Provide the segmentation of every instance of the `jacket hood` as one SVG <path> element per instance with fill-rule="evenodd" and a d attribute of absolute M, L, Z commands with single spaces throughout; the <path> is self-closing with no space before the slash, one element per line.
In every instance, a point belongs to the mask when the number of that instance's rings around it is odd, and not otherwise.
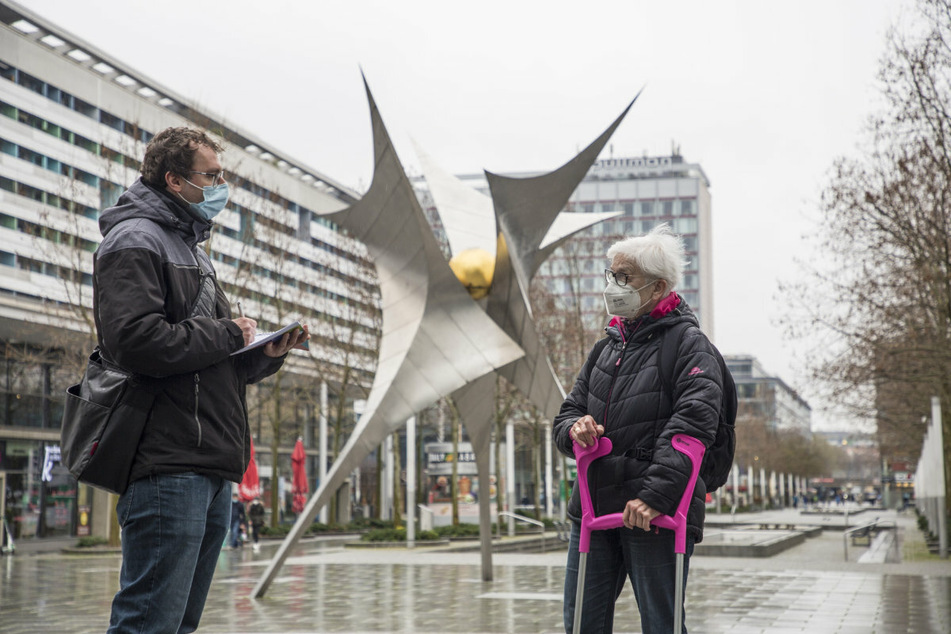
<path fill-rule="evenodd" d="M 99 222 L 100 232 L 104 237 L 120 223 L 130 219 L 147 219 L 181 234 L 190 243 L 202 242 L 209 237 L 211 224 L 192 216 L 189 211 L 164 192 L 158 190 L 147 185 L 139 178 L 120 196 L 115 205 L 104 210 L 100 215 Z"/>

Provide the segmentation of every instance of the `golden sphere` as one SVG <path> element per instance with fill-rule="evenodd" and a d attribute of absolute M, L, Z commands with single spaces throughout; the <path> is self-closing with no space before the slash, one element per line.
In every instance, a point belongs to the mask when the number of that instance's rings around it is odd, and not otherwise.
<path fill-rule="evenodd" d="M 487 251 L 477 248 L 471 248 L 453 256 L 449 263 L 450 268 L 469 293 L 472 298 L 477 300 L 486 296 L 490 289 L 494 273 L 495 259 Z"/>

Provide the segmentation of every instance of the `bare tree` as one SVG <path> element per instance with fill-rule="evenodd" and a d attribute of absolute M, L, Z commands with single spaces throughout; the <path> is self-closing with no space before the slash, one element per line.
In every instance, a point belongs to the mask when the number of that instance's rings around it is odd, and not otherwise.
<path fill-rule="evenodd" d="M 353 398 L 366 398 L 372 381 L 372 374 L 379 347 L 382 328 L 382 314 L 379 308 L 379 294 L 372 267 L 364 258 L 359 267 L 362 280 L 359 284 L 352 284 L 350 290 L 353 296 L 344 303 L 340 303 L 334 308 L 338 313 L 318 321 L 313 328 L 314 344 L 326 353 L 310 355 L 314 368 L 321 380 L 326 382 L 334 397 L 332 410 L 327 413 L 331 428 L 330 449 L 332 458 L 336 458 L 355 424 L 355 416 L 351 416 Z M 330 516 L 335 519 L 339 516 L 336 496 L 331 499 Z"/>
<path fill-rule="evenodd" d="M 807 281 L 783 286 L 791 300 L 799 300 L 799 310 L 785 321 L 791 335 L 815 342 L 811 372 L 830 400 L 846 405 L 851 412 L 876 420 L 882 450 L 916 460 L 924 428 L 919 421 L 929 410 L 928 396 L 938 395 L 946 411 L 951 404 L 951 177 L 951 9 L 950 0 L 918 0 L 919 20 L 903 32 L 894 31 L 879 75 L 886 106 L 870 123 L 868 147 L 860 158 L 838 160 L 822 200 L 825 221 L 818 243 L 829 264 L 823 267 L 806 267 Z M 945 442 L 951 442 L 951 417 L 945 418 Z"/>
<path fill-rule="evenodd" d="M 296 232 L 293 214 L 286 209 L 279 195 L 272 193 L 255 213 L 234 203 L 241 218 L 240 255 L 234 259 L 236 267 L 229 272 L 232 301 L 244 301 L 252 310 L 260 330 L 277 329 L 300 315 L 299 290 L 300 276 L 291 268 L 297 263 L 287 255 L 296 251 Z M 301 410 L 292 398 L 300 393 L 296 388 L 302 377 L 290 371 L 289 364 L 297 365 L 293 354 L 280 370 L 249 390 L 249 413 L 267 421 L 271 469 L 270 488 L 271 526 L 276 527 L 280 517 L 279 483 L 280 477 L 280 448 L 288 436 L 286 426 L 294 422 L 294 417 Z M 232 174 L 236 186 L 241 187 L 242 178 Z M 213 242 L 209 239 L 204 247 L 210 252 Z M 299 423 L 292 431 L 300 430 Z M 265 440 L 259 436 L 258 442 Z"/>

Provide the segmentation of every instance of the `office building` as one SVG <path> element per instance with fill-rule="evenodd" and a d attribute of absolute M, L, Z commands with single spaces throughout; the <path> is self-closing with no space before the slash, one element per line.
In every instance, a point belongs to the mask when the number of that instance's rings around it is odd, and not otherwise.
<path fill-rule="evenodd" d="M 811 406 L 779 377 L 769 375 L 761 366 L 755 357 L 747 355 L 725 355 L 724 360 L 733 377 L 737 387 L 738 407 L 737 425 L 742 424 L 744 419 L 763 420 L 770 431 L 793 431 L 807 437 L 811 437 Z"/>
<path fill-rule="evenodd" d="M 312 354 L 294 354 L 286 366 L 285 386 L 305 392 L 325 381 L 332 386 L 352 367 L 353 382 L 367 385 L 372 375 L 378 331 L 378 293 L 364 247 L 344 235 L 319 214 L 345 207 L 358 197 L 353 191 L 146 77 L 97 48 L 14 3 L 0 1 L 0 348 L 4 353 L 4 375 L 0 381 L 0 474 L 4 479 L 14 536 L 74 534 L 82 527 L 79 506 L 98 517 L 95 506 L 105 507 L 59 467 L 52 468 L 50 482 L 42 482 L 43 463 L 56 457 L 64 389 L 80 379 L 82 364 L 68 361 L 89 352 L 94 344 L 91 313 L 92 256 L 100 239 L 97 215 L 137 178 L 145 146 L 155 133 L 173 125 L 208 129 L 226 148 L 221 158 L 232 192 L 228 208 L 216 218 L 216 228 L 205 245 L 216 264 L 219 279 L 232 300 L 241 299 L 245 312 L 257 318 L 260 330 L 272 330 L 299 316 L 312 326 Z M 293 411 L 294 429 L 313 447 L 316 406 L 286 397 L 285 410 Z M 268 439 L 268 414 L 252 411 L 252 431 L 259 443 Z M 267 463 L 269 452 L 257 452 Z"/>

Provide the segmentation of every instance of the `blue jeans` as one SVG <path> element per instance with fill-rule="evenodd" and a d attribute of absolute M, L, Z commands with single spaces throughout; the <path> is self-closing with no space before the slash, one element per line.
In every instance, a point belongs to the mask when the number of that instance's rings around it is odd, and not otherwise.
<path fill-rule="evenodd" d="M 113 599 L 109 633 L 192 632 L 197 628 L 229 523 L 231 503 L 231 483 L 219 477 L 187 473 L 148 476 L 133 482 L 117 503 L 117 515 L 121 527 L 123 561 L 120 576 L 120 589 Z"/>
<path fill-rule="evenodd" d="M 233 548 L 238 548 L 241 544 L 240 534 L 241 530 L 241 524 L 240 520 L 233 520 L 230 530 L 230 546 Z"/>
<path fill-rule="evenodd" d="M 592 532 L 586 566 L 581 629 L 584 634 L 609 633 L 613 631 L 615 603 L 622 591 L 626 578 L 630 578 L 641 619 L 641 626 L 644 634 L 671 634 L 674 623 L 676 557 L 674 551 L 674 532 L 669 530 L 662 530 L 657 534 L 636 529 L 619 528 Z M 579 550 L 580 526 L 572 522 L 564 591 L 564 625 L 567 633 L 573 632 L 574 614 L 580 555 Z M 688 536 L 683 580 L 685 589 L 690 558 L 694 547 L 694 539 Z M 682 633 L 687 632 L 685 624 Z"/>

